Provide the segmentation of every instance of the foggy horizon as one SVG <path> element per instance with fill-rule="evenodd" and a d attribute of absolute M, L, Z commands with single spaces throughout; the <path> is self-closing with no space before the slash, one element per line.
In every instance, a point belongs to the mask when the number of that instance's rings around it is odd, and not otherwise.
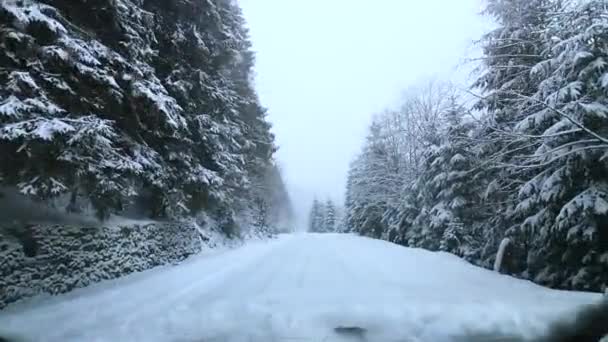
<path fill-rule="evenodd" d="M 301 225 L 314 196 L 323 201 L 330 198 L 342 205 L 348 166 L 361 147 L 369 124 L 373 115 L 398 103 L 402 93 L 409 88 L 420 86 L 433 79 L 443 79 L 467 87 L 472 65 L 464 60 L 479 53 L 474 41 L 479 39 L 488 27 L 489 19 L 480 14 L 483 5 L 481 0 L 470 0 L 457 2 L 438 0 L 413 3 L 394 0 L 384 0 L 368 6 L 366 2 L 330 1 L 269 1 L 240 0 L 256 55 L 255 84 L 263 106 L 267 107 L 279 149 L 276 158 L 282 170 Z"/>

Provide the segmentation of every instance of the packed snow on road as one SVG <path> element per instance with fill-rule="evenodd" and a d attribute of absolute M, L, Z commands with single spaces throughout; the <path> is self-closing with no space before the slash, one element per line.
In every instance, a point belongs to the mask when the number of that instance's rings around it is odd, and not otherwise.
<path fill-rule="evenodd" d="M 599 294 L 556 291 L 473 266 L 452 255 L 402 247 L 382 241 L 348 235 L 326 234 L 294 234 L 263 242 L 254 242 L 240 248 L 196 256 L 177 266 L 167 266 L 102 283 L 57 297 L 37 298 L 15 304 L 0 312 L 0 333 L 34 341 L 346 341 L 355 340 L 378 341 L 449 341 L 453 336 L 472 331 L 487 331 L 534 336 L 546 330 L 549 322 L 585 304 L 594 302 L 600 298 Z"/>

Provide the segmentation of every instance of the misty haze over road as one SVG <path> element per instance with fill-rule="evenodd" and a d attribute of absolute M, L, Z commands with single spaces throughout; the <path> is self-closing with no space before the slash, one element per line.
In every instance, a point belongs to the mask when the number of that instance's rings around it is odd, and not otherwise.
<path fill-rule="evenodd" d="M 466 89 L 475 64 L 465 60 L 480 56 L 481 51 L 474 43 L 491 26 L 489 18 L 479 15 L 483 7 L 483 0 L 461 0 L 457 1 L 437 0 L 411 1 L 396 0 L 364 1 L 334 0 L 285 1 L 281 0 L 240 0 L 256 55 L 256 88 L 263 104 L 269 108 L 269 116 L 280 148 L 277 155 L 296 208 L 300 225 L 305 225 L 306 213 L 315 194 L 321 200 L 332 199 L 340 203 L 344 197 L 344 189 L 348 166 L 358 152 L 373 114 L 381 112 L 387 104 L 398 106 L 402 93 L 432 79 L 449 79 Z"/>

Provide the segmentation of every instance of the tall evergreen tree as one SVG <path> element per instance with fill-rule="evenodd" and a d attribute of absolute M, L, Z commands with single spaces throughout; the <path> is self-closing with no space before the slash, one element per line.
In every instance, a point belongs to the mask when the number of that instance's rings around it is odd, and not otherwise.
<path fill-rule="evenodd" d="M 337 218 L 336 207 L 333 201 L 328 199 L 325 205 L 325 212 L 323 226 L 322 231 L 327 232 L 335 232 L 336 230 Z"/>
<path fill-rule="evenodd" d="M 0 183 L 4 186 L 17 188 L 22 194 L 46 201 L 69 198 L 69 210 L 92 205 L 101 219 L 121 212 L 138 201 L 151 217 L 179 218 L 204 212 L 220 220 L 226 233 L 236 233 L 236 217 L 248 212 L 259 196 L 256 188 L 273 164 L 272 156 L 276 149 L 264 107 L 260 105 L 252 84 L 254 58 L 242 14 L 236 2 L 228 0 L 159 1 L 108 0 L 84 1 L 59 1 L 7 0 L 0 4 L 0 148 L 6 162 L 0 165 Z"/>
<path fill-rule="evenodd" d="M 608 283 L 608 237 L 603 233 L 608 217 L 608 166 L 604 159 L 608 149 L 608 104 L 606 74 L 608 67 L 608 18 L 605 1 L 592 1 L 570 8 L 558 17 L 546 33 L 546 40 L 550 43 L 545 53 L 546 59 L 535 66 L 532 73 L 542 81 L 537 92 L 529 99 L 529 106 L 534 111 L 517 125 L 518 133 L 529 137 L 535 148 L 533 152 L 521 156 L 518 167 L 534 171 L 520 190 L 516 213 L 523 222 L 519 233 L 528 237 L 527 242 L 530 246 L 528 257 L 528 272 L 538 282 L 556 287 L 587 289 L 597 288 L 602 284 Z"/>
<path fill-rule="evenodd" d="M 316 199 L 314 199 L 309 215 L 309 232 L 313 232 L 317 233 L 319 232 L 323 232 L 324 218 L 324 207 L 322 203 Z"/>
<path fill-rule="evenodd" d="M 485 180 L 487 186 L 485 191 L 488 217 L 488 223 L 486 231 L 485 262 L 490 265 L 500 242 L 509 229 L 517 226 L 512 214 L 517 201 L 518 186 L 525 175 L 504 165 L 510 165 L 521 151 L 530 148 L 527 141 L 513 132 L 515 124 L 530 112 L 522 96 L 529 96 L 534 93 L 540 80 L 530 73 L 532 68 L 543 59 L 542 53 L 546 45 L 544 34 L 551 20 L 550 13 L 557 11 L 555 0 L 490 0 L 485 12 L 498 23 L 498 27 L 483 37 L 481 43 L 483 54 L 482 75 L 473 85 L 483 91 L 484 98 L 477 104 L 477 108 L 488 113 L 482 118 L 483 124 L 478 138 L 484 142 L 481 147 L 480 158 L 490 161 L 475 177 Z"/>
<path fill-rule="evenodd" d="M 346 203 L 346 208 L 347 212 L 345 220 L 349 232 L 355 232 L 361 234 L 365 219 L 363 211 L 368 202 L 368 198 L 366 195 L 365 178 L 366 176 L 363 169 L 364 165 L 364 160 L 362 156 L 358 156 L 350 165 L 347 184 Z"/>
<path fill-rule="evenodd" d="M 95 208 L 100 217 L 106 217 L 110 210 L 120 210 L 135 195 L 137 182 L 160 180 L 165 175 L 161 156 L 155 148 L 154 140 L 133 133 L 142 130 L 142 121 L 132 120 L 132 110 L 147 116 L 145 121 L 156 123 L 155 133 L 159 136 L 184 136 L 185 122 L 181 108 L 169 97 L 157 78 L 152 76 L 150 67 L 136 58 L 129 61 L 126 57 L 150 46 L 152 37 L 135 23 L 126 21 L 121 29 L 116 23 L 126 18 L 120 9 L 100 6 L 98 14 L 89 20 L 75 21 L 86 30 L 80 30 L 61 15 L 63 11 L 83 20 L 87 10 L 82 6 L 64 4 L 59 8 L 33 1 L 6 1 L 0 6 L 1 48 L 0 94 L 2 129 L 0 133 L 0 148 L 5 159 L 0 170 L 4 186 L 15 186 L 24 194 L 43 200 L 69 194 L 74 202 L 83 194 Z M 144 20 L 141 9 L 133 6 L 134 19 Z M 84 34 L 101 30 L 97 40 Z M 122 45 L 125 49 L 113 49 L 103 41 L 112 42 L 113 46 Z"/>
<path fill-rule="evenodd" d="M 466 111 L 463 107 L 457 104 L 456 99 L 451 99 L 452 103 L 444 114 L 444 125 L 442 139 L 438 145 L 431 145 L 427 151 L 423 165 L 424 169 L 416 185 L 418 205 L 420 206 L 418 217 L 414 220 L 413 225 L 418 236 L 410 235 L 410 245 L 421 247 L 433 250 L 441 249 L 472 258 L 473 249 L 471 244 L 475 244 L 470 236 L 473 232 L 474 225 L 478 218 L 476 213 L 479 200 L 479 184 L 469 176 L 474 166 L 474 149 L 470 140 L 471 124 L 461 121 Z M 450 243 L 446 243 L 445 239 L 451 239 Z"/>
<path fill-rule="evenodd" d="M 354 205 L 354 221 L 356 221 L 356 230 L 359 234 L 372 237 L 380 238 L 384 232 L 382 218 L 391 185 L 391 179 L 387 171 L 388 150 L 383 139 L 382 127 L 378 121 L 373 121 L 362 154 L 356 164 L 358 175 L 354 184 L 356 199 Z"/>
<path fill-rule="evenodd" d="M 262 176 L 257 176 L 252 178 L 251 193 L 253 200 L 249 200 L 249 209 L 252 213 L 254 222 L 259 222 L 262 215 L 269 231 L 276 232 L 288 232 L 293 230 L 293 211 L 290 199 L 280 171 L 277 165 L 272 165 L 265 170 Z M 261 172 L 257 171 L 256 175 Z"/>

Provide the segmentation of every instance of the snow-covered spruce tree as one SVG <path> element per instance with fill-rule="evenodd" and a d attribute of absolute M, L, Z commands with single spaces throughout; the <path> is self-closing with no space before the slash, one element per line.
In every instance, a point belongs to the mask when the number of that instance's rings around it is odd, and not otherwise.
<path fill-rule="evenodd" d="M 383 219 L 386 223 L 389 230 L 388 235 L 388 240 L 395 243 L 406 246 L 416 246 L 417 242 L 421 239 L 421 230 L 413 224 L 420 211 L 419 203 L 416 199 L 418 190 L 415 183 L 412 182 L 401 189 L 402 194 L 400 204 L 394 209 L 385 211 Z"/>
<path fill-rule="evenodd" d="M 264 233 L 269 233 L 270 229 L 269 216 L 269 206 L 266 200 L 259 198 L 254 202 L 253 209 L 254 213 L 253 220 L 253 226 L 255 227 L 256 231 Z"/>
<path fill-rule="evenodd" d="M 150 67 L 139 59 L 146 56 L 129 57 L 137 51 L 148 51 L 152 40 L 144 23 L 149 18 L 145 12 L 136 6 L 121 9 L 132 12 L 132 22 L 119 23 L 126 15 L 108 1 L 98 1 L 94 4 L 59 3 L 55 8 L 38 1 L 17 1 L 7 0 L 0 5 L 0 65 L 0 118 L 2 125 L 0 132 L 0 147 L 4 159 L 0 171 L 3 185 L 16 187 L 24 194 L 41 199 L 50 199 L 64 194 L 72 197 L 72 209 L 79 196 L 85 196 L 97 211 L 98 216 L 105 217 L 112 210 L 121 210 L 135 194 L 137 184 L 164 178 L 163 163 L 152 139 L 142 134 L 144 130 L 138 115 L 145 116 L 145 122 L 155 123 L 156 137 L 183 136 L 185 123 L 179 107 L 167 94 Z M 71 22 L 67 21 L 68 16 L 75 19 Z"/>
<path fill-rule="evenodd" d="M 472 128 L 472 124 L 463 122 L 464 108 L 457 104 L 456 100 L 452 98 L 452 104 L 445 114 L 445 127 L 442 140 L 438 146 L 433 146 L 428 150 L 423 172 L 418 183 L 418 198 L 422 207 L 420 215 L 415 222 L 424 236 L 415 245 L 429 249 L 441 249 L 465 257 L 469 260 L 473 260 L 477 257 L 479 240 L 475 235 L 475 224 L 479 219 L 477 213 L 480 200 L 479 195 L 480 187 L 470 175 L 471 170 L 475 167 L 473 149 L 469 134 Z"/>
<path fill-rule="evenodd" d="M 311 209 L 309 215 L 309 219 L 308 221 L 309 227 L 308 231 L 317 233 L 323 231 L 324 217 L 324 207 L 322 203 L 315 198 L 313 201 Z"/>
<path fill-rule="evenodd" d="M 390 194 L 389 189 L 391 181 L 387 172 L 388 163 L 387 162 L 388 151 L 382 136 L 382 128 L 380 122 L 374 121 L 370 127 L 370 131 L 366 140 L 362 153 L 352 165 L 352 182 L 351 187 L 353 199 L 349 209 L 349 223 L 358 234 L 371 237 L 381 238 L 386 230 L 382 222 L 382 217 L 383 213 L 386 208 L 387 199 Z"/>
<path fill-rule="evenodd" d="M 338 205 L 336 205 L 336 210 L 335 208 L 336 215 L 334 232 L 339 233 L 346 233 L 347 231 L 346 226 L 345 213 L 345 208 Z"/>
<path fill-rule="evenodd" d="M 345 209 L 346 211 L 345 220 L 348 232 L 354 232 L 360 234 L 362 225 L 365 221 L 363 214 L 363 210 L 366 206 L 369 200 L 366 194 L 364 166 L 364 162 L 363 158 L 360 154 L 355 160 L 350 163 L 348 173 L 346 197 Z"/>
<path fill-rule="evenodd" d="M 323 226 L 323 231 L 326 232 L 335 232 L 336 230 L 337 217 L 336 216 L 336 207 L 333 201 L 328 199 L 325 205 L 325 212 Z"/>
<path fill-rule="evenodd" d="M 551 43 L 545 53 L 547 59 L 534 66 L 533 75 L 543 80 L 537 92 L 529 99 L 530 107 L 536 110 L 517 125 L 517 132 L 530 138 L 536 149 L 519 160 L 518 167 L 533 171 L 534 175 L 520 189 L 516 213 L 523 221 L 520 232 L 529 237 L 528 272 L 535 281 L 553 287 L 598 291 L 608 283 L 608 236 L 606 232 L 608 221 L 608 166 L 606 158 L 608 154 L 608 19 L 607 4 L 603 1 L 592 1 L 564 9 L 545 35 Z"/>
<path fill-rule="evenodd" d="M 531 112 L 526 100 L 520 96 L 529 96 L 535 93 L 540 80 L 531 73 L 532 68 L 543 59 L 542 53 L 546 46 L 545 33 L 551 20 L 551 13 L 556 12 L 557 0 L 489 0 L 485 12 L 497 22 L 498 27 L 483 37 L 480 42 L 483 52 L 481 75 L 473 86 L 482 91 L 484 96 L 475 107 L 485 113 L 481 120 L 482 125 L 474 136 L 481 142 L 479 156 L 486 164 L 473 176 L 486 184 L 485 210 L 479 210 L 486 215 L 483 229 L 485 245 L 482 252 L 483 264 L 490 268 L 500 242 L 510 228 L 517 227 L 512 214 L 517 201 L 518 186 L 526 176 L 521 170 L 514 170 L 506 166 L 513 163 L 513 158 L 532 148 L 525 138 L 513 133 L 514 125 Z"/>
<path fill-rule="evenodd" d="M 275 164 L 266 169 L 262 177 L 253 177 L 251 191 L 253 198 L 250 202 L 249 206 L 249 210 L 252 214 L 254 225 L 259 227 L 259 222 L 264 221 L 266 226 L 266 230 L 275 233 L 292 231 L 293 215 L 293 211 L 290 199 L 279 169 Z"/>
<path fill-rule="evenodd" d="M 275 228 L 278 223 L 279 214 L 286 221 L 290 220 L 291 210 L 287 193 L 280 173 L 276 165 L 270 163 L 275 152 L 274 136 L 270 131 L 271 125 L 266 119 L 266 109 L 261 106 L 253 85 L 253 75 L 254 57 L 242 13 L 236 1 L 218 1 L 218 6 L 223 23 L 228 29 L 230 37 L 235 37 L 233 42 L 229 42 L 228 47 L 232 49 L 236 56 L 224 67 L 223 72 L 230 80 L 231 87 L 238 96 L 235 107 L 238 114 L 238 121 L 244 138 L 237 150 L 242 155 L 244 162 L 244 169 L 249 180 L 261 176 L 267 184 L 271 219 Z M 244 200 L 241 206 L 246 205 L 251 200 L 252 194 L 244 189 L 240 192 Z"/>
<path fill-rule="evenodd" d="M 273 165 L 268 172 L 266 177 L 269 188 L 271 190 L 269 195 L 270 199 L 270 220 L 272 224 L 280 232 L 289 232 L 293 231 L 294 217 L 294 212 L 292 203 L 282 173 L 277 165 Z"/>
<path fill-rule="evenodd" d="M 411 222 L 411 226 L 406 228 L 409 246 L 423 248 L 431 250 L 438 250 L 442 235 L 445 228 L 444 224 L 449 223 L 452 219 L 452 213 L 439 206 L 435 202 L 435 198 L 441 189 L 432 184 L 434 177 L 433 163 L 438 156 L 438 146 L 430 145 L 424 155 L 425 157 L 422 166 L 423 171 L 412 186 L 415 196 L 416 207 L 415 216 Z M 437 168 L 442 167 L 436 163 Z"/>
<path fill-rule="evenodd" d="M 354 221 L 355 208 L 356 200 L 356 196 L 354 184 L 356 176 L 356 161 L 352 161 L 349 165 L 347 176 L 344 207 L 343 226 L 343 232 L 350 233 L 354 231 L 355 222 Z"/>
<path fill-rule="evenodd" d="M 236 73 L 237 65 L 248 50 L 247 37 L 240 34 L 239 22 L 240 13 L 226 1 L 201 1 L 181 2 L 149 1 L 145 3 L 147 10 L 157 14 L 155 24 L 158 47 L 158 53 L 154 61 L 157 66 L 157 72 L 171 94 L 188 114 L 187 119 L 190 135 L 187 141 L 175 141 L 180 147 L 170 152 L 172 175 L 181 187 L 184 203 L 191 212 L 205 210 L 220 218 L 227 233 L 233 233 L 235 213 L 247 207 L 238 200 L 251 197 L 245 196 L 250 181 L 245 166 L 245 145 L 249 142 L 243 135 L 247 128 L 242 119 L 244 115 L 241 104 L 248 101 L 257 101 L 252 91 L 244 92 L 245 86 L 236 87 L 243 73 L 248 73 L 249 69 Z M 159 203 L 162 211 L 164 203 Z"/>
<path fill-rule="evenodd" d="M 251 179 L 271 165 L 271 156 L 275 149 L 269 125 L 251 84 L 253 57 L 240 10 L 232 0 L 201 1 L 120 0 L 58 1 L 6 0 L 0 6 L 0 67 L 0 118 L 3 126 L 0 135 L 0 149 L 8 162 L 0 166 L 3 185 L 17 187 L 25 194 L 44 199 L 67 195 L 75 202 L 82 198 L 94 206 L 100 217 L 120 211 L 135 200 L 144 203 L 150 216 L 175 217 L 204 211 L 222 219 L 227 233 L 234 228 L 234 215 L 247 208 L 252 199 Z"/>
<path fill-rule="evenodd" d="M 453 89 L 447 84 L 430 83 L 426 86 L 418 89 L 405 99 L 399 112 L 401 127 L 396 133 L 401 136 L 398 150 L 400 155 L 399 171 L 397 175 L 399 180 L 394 186 L 397 192 L 397 200 L 390 204 L 384 212 L 383 223 L 387 226 L 388 232 L 385 237 L 391 241 L 406 245 L 417 246 L 436 244 L 429 233 L 429 217 L 433 204 L 429 201 L 425 201 L 428 195 L 426 190 L 429 172 L 425 171 L 428 166 L 426 162 L 429 151 L 437 147 L 441 141 L 444 115 L 450 104 L 449 100 L 453 94 Z"/>
<path fill-rule="evenodd" d="M 378 213 L 372 216 L 369 215 L 369 209 L 371 205 L 372 198 L 375 194 L 371 192 L 370 185 L 370 179 L 368 174 L 367 163 L 364 155 L 362 153 L 350 164 L 347 183 L 346 204 L 346 214 L 345 221 L 349 232 L 354 232 L 365 236 L 368 232 L 367 227 L 372 217 L 378 221 Z"/>
<path fill-rule="evenodd" d="M 467 242 L 463 241 L 466 236 L 465 228 L 463 224 L 457 221 L 457 219 L 453 219 L 448 222 L 440 240 L 439 249 L 443 251 L 449 252 L 457 255 L 462 256 L 467 249 L 462 247 Z"/>

